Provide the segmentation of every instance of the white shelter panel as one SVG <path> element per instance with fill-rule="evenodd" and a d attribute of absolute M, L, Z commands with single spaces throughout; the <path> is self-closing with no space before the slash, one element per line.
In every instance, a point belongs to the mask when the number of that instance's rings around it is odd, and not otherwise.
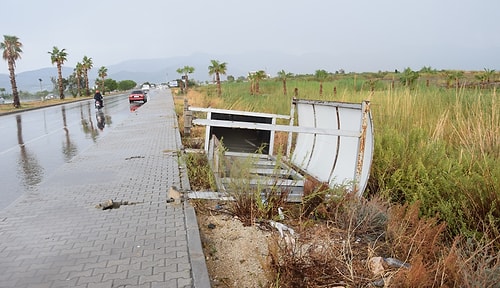
<path fill-rule="evenodd" d="M 292 156 L 292 163 L 298 166 L 307 171 L 307 169 L 316 137 L 316 134 L 303 133 L 299 133 L 296 139 L 296 143 L 294 152 Z M 315 127 L 314 107 L 313 105 L 297 104 L 298 125 L 304 127 Z"/>
<path fill-rule="evenodd" d="M 355 178 L 359 143 L 359 138 L 349 137 L 339 137 L 339 152 L 337 155 L 336 164 L 328 180 L 330 186 L 352 184 Z M 360 130 L 362 116 L 361 111 L 361 104 L 358 109 L 346 108 L 338 108 L 337 112 L 339 119 L 339 126 L 343 129 L 348 128 L 354 130 Z"/>
<path fill-rule="evenodd" d="M 307 172 L 323 182 L 328 182 L 334 163 L 336 162 L 339 137 L 334 135 L 320 135 L 316 134 L 314 146 L 309 148 L 313 151 L 312 152 L 308 165 L 306 168 Z M 335 107 L 331 107 L 320 105 L 313 105 L 314 114 L 306 117 L 314 117 L 315 121 L 316 127 L 334 129 L 339 129 L 339 123 L 338 123 L 335 111 Z M 303 118 L 299 116 L 299 121 Z M 299 122 L 299 125 L 303 124 Z"/>
<path fill-rule="evenodd" d="M 306 172 L 321 181 L 329 183 L 329 187 L 344 186 L 349 186 L 362 193 L 366 186 L 373 155 L 373 136 L 371 116 L 368 110 L 365 146 L 361 147 L 360 142 L 361 138 L 346 134 L 335 135 L 321 134 L 297 133 L 296 145 L 291 158 L 292 163 L 300 167 Z M 320 128 L 342 131 L 358 131 L 361 137 L 363 114 L 363 105 L 350 103 L 311 101 L 300 101 L 296 103 L 299 127 Z M 356 171 L 359 155 L 363 156 L 362 168 L 360 178 L 356 180 Z"/>

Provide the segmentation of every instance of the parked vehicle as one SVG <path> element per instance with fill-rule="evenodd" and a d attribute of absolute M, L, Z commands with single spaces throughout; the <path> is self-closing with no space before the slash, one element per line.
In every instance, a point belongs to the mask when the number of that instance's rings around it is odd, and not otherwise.
<path fill-rule="evenodd" d="M 0 97 L 0 104 L 4 104 L 5 103 L 5 99 L 2 97 Z"/>
<path fill-rule="evenodd" d="M 167 85 L 171 88 L 172 87 L 178 87 L 178 81 L 174 80 L 176 81 L 169 81 Z"/>
<path fill-rule="evenodd" d="M 141 101 L 144 103 L 148 102 L 147 101 L 147 98 L 145 93 L 141 90 L 133 90 L 129 96 L 129 102 L 132 103 L 137 101 Z"/>

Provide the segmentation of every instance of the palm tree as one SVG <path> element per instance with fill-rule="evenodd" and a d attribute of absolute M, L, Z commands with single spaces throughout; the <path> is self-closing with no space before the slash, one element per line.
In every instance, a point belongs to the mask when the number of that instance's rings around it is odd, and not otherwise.
<path fill-rule="evenodd" d="M 51 63 L 57 65 L 58 75 L 58 84 L 60 100 L 65 98 L 64 94 L 63 83 L 62 70 L 62 66 L 67 59 L 67 54 L 64 48 L 60 50 L 55 46 L 54 46 L 52 51 L 47 52 L 51 55 Z"/>
<path fill-rule="evenodd" d="M 420 76 L 419 72 L 415 71 L 414 72 L 411 68 L 407 67 L 403 72 L 400 77 L 400 82 L 405 85 L 403 86 L 409 87 L 413 86 L 413 85 Z"/>
<path fill-rule="evenodd" d="M 483 82 L 486 82 L 486 84 L 489 84 L 491 80 L 495 74 L 495 70 L 484 68 L 484 73 L 483 71 L 482 76 Z"/>
<path fill-rule="evenodd" d="M 286 70 L 282 70 L 277 73 L 279 79 L 282 81 L 283 85 L 283 93 L 286 97 L 287 93 L 287 91 L 286 82 L 288 78 L 293 77 L 293 73 L 288 73 L 284 71 Z"/>
<path fill-rule="evenodd" d="M 93 66 L 92 58 L 85 56 L 84 55 L 82 62 L 82 69 L 85 82 L 86 92 L 86 96 L 90 96 L 88 73 L 88 72 Z"/>
<path fill-rule="evenodd" d="M 217 87 L 218 96 L 220 97 L 221 95 L 221 87 L 220 74 L 225 75 L 226 73 L 227 68 L 227 64 L 226 62 L 222 62 L 222 63 L 217 60 L 211 60 L 211 65 L 208 67 L 210 76 L 215 74 L 215 76 Z"/>
<path fill-rule="evenodd" d="M 182 75 L 183 74 L 185 82 L 184 88 L 186 93 L 187 93 L 188 87 L 188 74 L 190 74 L 194 72 L 195 70 L 195 68 L 190 66 L 184 66 L 183 68 L 179 68 L 175 71 L 178 73 Z"/>
<path fill-rule="evenodd" d="M 454 82 L 455 84 L 455 88 L 458 89 L 460 85 L 460 80 L 463 76 L 463 71 L 455 70 L 447 70 L 443 71 L 443 73 L 446 78 L 447 88 L 451 88 L 451 83 Z"/>
<path fill-rule="evenodd" d="M 253 95 L 255 91 L 255 73 L 253 72 L 249 72 L 247 77 L 250 82 L 250 94 Z"/>
<path fill-rule="evenodd" d="M 105 80 L 105 76 L 106 77 L 108 76 L 107 71 L 109 70 L 105 67 L 103 66 L 99 68 L 98 73 L 99 78 L 100 76 L 101 82 L 101 89 L 104 96 L 105 93 L 104 84 Z"/>
<path fill-rule="evenodd" d="M 256 72 L 255 72 L 253 76 L 253 78 L 255 82 L 255 93 L 258 94 L 259 94 L 260 90 L 259 82 L 264 79 L 267 78 L 267 75 L 264 70 L 260 70 Z"/>
<path fill-rule="evenodd" d="M 315 77 L 320 83 L 320 89 L 319 93 L 321 97 L 322 96 L 323 90 L 323 85 L 324 79 L 325 81 L 328 76 L 328 72 L 325 70 L 316 70 L 315 73 Z"/>
<path fill-rule="evenodd" d="M 79 62 L 78 61 L 74 70 L 75 78 L 76 78 L 77 90 L 77 94 L 78 96 L 82 96 L 81 93 L 81 79 L 83 71 L 83 67 L 82 63 Z"/>
<path fill-rule="evenodd" d="M 21 58 L 22 49 L 22 44 L 17 36 L 4 35 L 4 41 L 0 43 L 0 47 L 3 51 L 3 59 L 7 61 L 13 95 L 13 105 L 16 109 L 20 107 L 20 103 L 19 94 L 17 90 L 17 86 L 15 78 L 15 61 Z"/>

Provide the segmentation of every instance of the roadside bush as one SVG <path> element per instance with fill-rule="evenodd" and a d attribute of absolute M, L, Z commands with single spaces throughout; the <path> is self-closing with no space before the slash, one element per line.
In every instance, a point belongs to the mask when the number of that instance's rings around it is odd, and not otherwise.
<path fill-rule="evenodd" d="M 214 177 L 210 168 L 205 154 L 197 153 L 188 153 L 183 155 L 183 160 L 186 164 L 190 185 L 192 190 L 199 191 L 216 191 L 217 187 L 216 186 Z"/>

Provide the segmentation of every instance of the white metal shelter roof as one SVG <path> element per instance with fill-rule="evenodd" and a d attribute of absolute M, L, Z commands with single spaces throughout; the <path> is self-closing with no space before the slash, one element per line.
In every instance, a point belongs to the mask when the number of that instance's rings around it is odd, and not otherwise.
<path fill-rule="evenodd" d="M 352 191 L 361 194 L 366 187 L 373 154 L 373 136 L 372 121 L 368 103 L 364 102 L 359 104 L 351 103 L 332 102 L 301 100 L 296 100 L 295 105 L 297 110 L 298 126 L 303 128 L 347 131 L 343 133 L 321 134 L 313 133 L 297 133 L 295 148 L 291 157 L 291 162 L 320 181 L 328 183 L 331 188 L 342 186 L 352 187 Z"/>

